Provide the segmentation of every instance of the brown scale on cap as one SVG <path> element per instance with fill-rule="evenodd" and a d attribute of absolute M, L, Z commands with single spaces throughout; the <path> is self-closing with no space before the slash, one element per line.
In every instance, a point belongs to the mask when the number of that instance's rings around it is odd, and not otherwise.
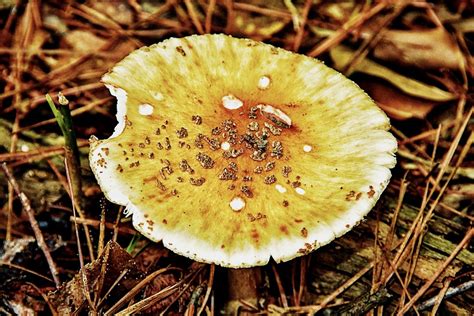
<path fill-rule="evenodd" d="M 132 214 L 135 227 L 152 240 L 162 240 L 164 245 L 174 251 L 194 259 L 230 267 L 241 267 L 266 264 L 271 256 L 278 262 L 286 261 L 315 249 L 342 234 L 360 221 L 378 199 L 390 176 L 389 168 L 394 164 L 393 153 L 397 144 L 388 132 L 388 119 L 356 85 L 314 59 L 292 53 L 261 43 L 219 35 L 204 35 L 171 40 L 132 53 L 102 79 L 118 99 L 117 126 L 111 139 L 91 141 L 91 166 L 106 196 L 112 201 L 126 206 Z M 296 216 L 303 223 L 295 223 Z"/>

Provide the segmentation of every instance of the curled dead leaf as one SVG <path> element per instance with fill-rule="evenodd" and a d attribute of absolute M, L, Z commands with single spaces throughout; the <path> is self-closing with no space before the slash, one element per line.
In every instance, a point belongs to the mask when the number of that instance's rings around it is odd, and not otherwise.
<path fill-rule="evenodd" d="M 464 58 L 459 47 L 450 34 L 442 27 L 425 30 L 388 30 L 374 49 L 374 56 L 382 60 L 388 61 L 406 66 L 412 66 L 423 69 L 438 69 L 442 68 L 455 69 L 462 69 L 464 64 Z M 370 32 L 364 32 L 365 36 L 369 36 Z"/>
<path fill-rule="evenodd" d="M 405 76 L 394 71 L 367 58 L 358 63 L 355 69 L 356 72 L 360 72 L 387 80 L 402 91 L 412 96 L 434 101 L 442 102 L 452 100 L 458 98 L 453 93 L 440 89 L 436 87 L 413 79 Z M 334 67 L 339 70 L 345 69 L 352 59 L 354 52 L 353 50 L 345 46 L 340 45 L 330 50 L 331 59 L 334 61 Z"/>
<path fill-rule="evenodd" d="M 383 109 L 392 119 L 403 120 L 414 118 L 424 119 L 437 104 L 436 102 L 435 102 L 413 97 L 400 92 L 386 84 L 374 81 L 360 82 L 361 87 L 376 101 L 377 105 Z"/>

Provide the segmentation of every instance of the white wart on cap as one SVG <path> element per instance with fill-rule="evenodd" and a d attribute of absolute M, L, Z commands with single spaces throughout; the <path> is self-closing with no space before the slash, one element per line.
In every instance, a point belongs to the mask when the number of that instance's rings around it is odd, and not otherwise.
<path fill-rule="evenodd" d="M 390 179 L 390 170 L 395 164 L 396 141 L 389 131 L 389 119 L 356 84 L 314 59 L 250 40 L 238 39 L 223 35 L 202 35 L 168 40 L 133 52 L 104 76 L 103 80 L 118 100 L 117 118 L 118 124 L 111 138 L 91 143 L 90 161 L 92 169 L 107 198 L 126 207 L 133 215 L 133 224 L 142 234 L 155 241 L 162 240 L 164 245 L 175 252 L 196 260 L 235 268 L 265 265 L 272 256 L 279 263 L 308 253 L 342 235 L 363 219 L 374 205 Z"/>

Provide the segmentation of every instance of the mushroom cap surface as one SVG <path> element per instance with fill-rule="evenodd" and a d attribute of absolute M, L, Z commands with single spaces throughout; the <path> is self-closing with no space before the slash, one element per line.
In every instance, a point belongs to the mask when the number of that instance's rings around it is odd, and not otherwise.
<path fill-rule="evenodd" d="M 110 201 L 124 206 L 131 215 L 136 229 L 153 241 L 160 241 L 172 251 L 195 260 L 236 268 L 265 265 L 271 257 L 279 263 L 311 252 L 345 233 L 362 220 L 375 204 L 391 177 L 390 169 L 395 165 L 396 140 L 388 131 L 390 126 L 388 118 L 356 84 L 318 60 L 248 39 L 239 39 L 224 35 L 196 35 L 182 38 L 172 38 L 157 44 L 134 51 L 103 77 L 103 81 L 117 100 L 117 125 L 110 139 L 91 141 L 90 165 L 105 195 Z"/>

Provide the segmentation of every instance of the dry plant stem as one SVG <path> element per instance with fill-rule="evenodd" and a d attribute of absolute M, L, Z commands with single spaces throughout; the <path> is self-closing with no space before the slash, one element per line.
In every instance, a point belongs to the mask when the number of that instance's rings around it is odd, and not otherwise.
<path fill-rule="evenodd" d="M 191 0 L 184 0 L 185 5 L 192 22 L 193 22 L 194 26 L 198 32 L 200 34 L 204 34 L 204 31 L 201 23 L 195 9 L 194 5 Z"/>
<path fill-rule="evenodd" d="M 49 267 L 56 287 L 59 287 L 60 281 L 58 277 L 58 273 L 55 262 L 52 258 L 48 247 L 45 241 L 41 231 L 37 222 L 34 216 L 34 212 L 27 197 L 20 189 L 16 181 L 7 167 L 6 163 L 2 163 L 2 168 L 8 180 L 17 196 L 19 197 L 22 204 L 23 208 L 27 214 L 36 239 L 38 245 L 43 252 L 47 261 Z"/>
<path fill-rule="evenodd" d="M 13 205 L 14 191 L 13 187 L 9 182 L 8 187 L 8 196 L 7 219 L 6 240 L 9 241 L 11 240 L 11 231 L 13 211 Z M 19 119 L 18 110 L 15 114 L 15 119 L 14 123 L 12 127 L 12 132 L 10 149 L 10 153 L 14 153 L 16 150 L 18 138 L 18 135 L 15 134 L 19 127 Z"/>
<path fill-rule="evenodd" d="M 234 28 L 234 24 L 235 16 L 233 0 L 224 0 L 225 5 L 227 10 L 227 21 L 225 29 L 225 33 L 228 34 L 232 34 L 232 32 Z"/>
<path fill-rule="evenodd" d="M 393 241 L 395 234 L 396 227 L 398 216 L 403 205 L 404 199 L 408 186 L 408 182 L 406 181 L 406 177 L 408 173 L 406 172 L 403 177 L 402 180 L 399 192 L 399 194 L 396 207 L 393 216 L 389 232 L 386 239 L 385 246 L 388 251 L 390 251 L 391 250 Z"/>
<path fill-rule="evenodd" d="M 216 0 L 210 0 L 206 11 L 205 28 L 205 32 L 207 33 L 211 33 L 212 29 L 212 19 L 216 4 Z"/>
<path fill-rule="evenodd" d="M 180 269 L 176 268 L 164 268 L 156 271 L 150 274 L 136 285 L 125 295 L 118 301 L 107 311 L 106 311 L 104 315 L 112 315 L 122 306 L 128 301 L 129 301 L 141 290 L 150 282 L 156 277 L 161 274 L 166 272 L 173 271 L 177 271 Z"/>
<path fill-rule="evenodd" d="M 99 240 L 97 252 L 97 255 L 100 256 L 104 248 L 105 240 L 105 229 L 106 225 L 105 212 L 105 208 L 102 208 L 100 217 L 99 234 Z"/>
<path fill-rule="evenodd" d="M 86 219 L 79 204 L 75 203 L 76 199 L 74 195 L 74 191 L 72 186 L 71 179 L 70 171 L 68 161 L 65 157 L 64 163 L 66 171 L 66 175 L 68 187 L 68 189 L 66 189 L 70 194 L 72 205 L 73 214 L 74 220 L 76 220 L 77 218 L 76 209 L 79 214 L 80 219 Z M 83 224 L 84 231 L 88 248 L 90 259 L 91 261 L 95 260 L 94 251 L 92 241 L 89 230 L 86 224 Z M 75 223 L 75 229 L 77 242 L 78 244 L 79 257 L 81 265 L 81 270 L 84 265 L 82 254 L 82 250 L 79 236 L 79 232 L 77 226 L 77 220 Z"/>
<path fill-rule="evenodd" d="M 460 251 L 467 245 L 474 234 L 474 228 L 470 228 L 463 239 L 442 265 L 438 268 L 431 278 L 424 284 L 407 304 L 399 311 L 397 315 L 401 316 L 410 310 L 413 306 L 426 292 L 443 272 L 446 268 L 455 258 Z"/>
<path fill-rule="evenodd" d="M 300 258 L 300 273 L 299 288 L 298 292 L 297 301 L 298 307 L 301 303 L 306 287 L 306 274 L 307 268 L 309 265 L 309 258 L 311 258 L 312 257 L 305 256 Z"/>
<path fill-rule="evenodd" d="M 283 0 L 284 3 L 290 13 L 292 18 L 293 28 L 296 31 L 298 31 L 301 25 L 300 18 L 298 11 L 294 4 L 293 4 L 291 0 Z"/>
<path fill-rule="evenodd" d="M 452 280 L 452 278 L 447 278 L 449 279 L 445 280 L 443 287 L 440 292 L 436 297 L 435 303 L 432 310 L 430 315 L 432 316 L 436 316 L 437 314 L 437 310 L 438 310 L 447 291 Z"/>
<path fill-rule="evenodd" d="M 181 280 L 175 284 L 164 289 L 142 300 L 115 314 L 115 315 L 119 316 L 123 316 L 132 314 L 137 313 L 146 309 L 158 302 L 158 301 L 167 297 L 173 294 L 179 290 L 179 288 L 183 283 L 188 282 L 188 287 L 203 268 L 202 266 L 201 268 L 190 274 L 186 276 Z M 108 311 L 105 315 L 110 315 Z M 164 315 L 161 312 L 160 315 Z"/>
<path fill-rule="evenodd" d="M 193 280 L 199 275 L 199 271 L 203 271 L 201 270 L 205 267 L 202 267 L 196 271 L 194 275 L 180 292 L 175 296 L 169 304 L 164 310 L 160 312 L 160 316 L 165 315 L 166 315 L 168 311 L 175 302 L 187 291 L 192 284 Z"/>
<path fill-rule="evenodd" d="M 378 247 L 379 241 L 379 229 L 380 217 L 379 213 L 377 213 L 377 217 L 375 230 L 374 235 L 375 235 L 374 242 L 373 250 L 374 252 L 374 265 L 372 275 L 372 281 L 370 294 L 374 294 L 378 289 L 380 285 L 380 281 L 382 270 L 383 272 L 384 261 L 380 259 L 380 254 L 381 250 L 379 246 Z"/>
<path fill-rule="evenodd" d="M 113 99 L 110 97 L 105 97 L 107 98 L 97 100 L 79 108 L 77 108 L 71 111 L 71 116 L 75 117 L 74 116 L 85 113 L 93 109 L 98 106 L 105 104 Z M 45 120 L 19 129 L 14 133 L 19 133 L 27 130 L 43 126 L 56 123 L 56 119 L 52 118 L 52 119 Z"/>
<path fill-rule="evenodd" d="M 254 5 L 246 3 L 238 2 L 234 2 L 234 7 L 235 9 L 249 12 L 256 13 L 267 16 L 276 18 L 291 19 L 291 14 L 285 11 L 277 10 L 268 8 L 264 8 Z"/>
<path fill-rule="evenodd" d="M 10 268 L 18 269 L 19 270 L 29 273 L 47 281 L 54 283 L 54 280 L 51 279 L 45 276 L 34 271 L 15 264 L 10 263 L 2 261 L 0 261 L 0 266 L 7 266 Z"/>
<path fill-rule="evenodd" d="M 353 30 L 359 27 L 366 21 L 371 18 L 390 5 L 389 1 L 382 1 L 372 8 L 367 12 L 359 15 L 357 18 L 351 19 L 345 23 L 345 24 L 329 37 L 324 40 L 320 43 L 308 53 L 308 56 L 315 57 L 325 52 L 331 48 L 338 45 L 341 41 L 345 39 L 348 34 Z"/>
<path fill-rule="evenodd" d="M 84 224 L 88 226 L 90 226 L 101 229 L 101 225 L 102 225 L 101 221 L 88 218 L 75 218 L 74 216 L 70 216 L 70 221 L 74 222 L 75 221 L 80 224 Z M 119 232 L 127 234 L 132 235 L 136 234 L 136 230 L 126 227 L 117 227 L 117 229 Z M 113 230 L 117 226 L 113 223 L 105 222 L 104 224 L 105 228 Z"/>
<path fill-rule="evenodd" d="M 118 211 L 117 214 L 116 220 L 114 224 L 113 231 L 113 235 L 112 240 L 116 242 L 117 240 L 119 228 L 119 226 L 121 215 L 123 211 L 124 207 L 122 206 L 120 206 Z M 133 234 L 136 234 L 136 232 L 135 230 Z"/>
<path fill-rule="evenodd" d="M 299 49 L 302 41 L 305 29 L 305 26 L 307 21 L 307 17 L 312 5 L 313 1 L 311 0 L 306 0 L 303 9 L 301 16 L 301 22 L 297 31 L 293 45 L 293 50 L 297 53 Z"/>
<path fill-rule="evenodd" d="M 423 200 L 419 213 L 406 235 L 402 245 L 396 255 L 393 261 L 394 262 L 393 266 L 397 269 L 403 262 L 407 256 L 407 254 L 410 250 L 407 246 L 411 240 L 412 235 L 414 240 L 417 240 L 421 235 L 428 222 L 431 218 L 434 211 L 445 191 L 450 181 L 454 176 L 458 167 L 459 167 L 467 153 L 474 139 L 474 135 L 472 132 L 468 139 L 454 168 L 445 183 L 441 188 L 437 197 L 430 207 L 426 215 L 424 217 L 423 212 L 431 199 L 431 198 L 436 191 L 436 187 L 440 182 L 449 165 L 450 162 L 460 141 L 462 135 L 467 126 L 468 123 L 473 112 L 473 109 L 471 109 L 451 145 L 440 167 L 440 171 L 436 180 L 436 184 L 427 196 Z M 390 271 L 384 281 L 386 285 L 388 281 L 393 275 L 393 271 Z"/>
<path fill-rule="evenodd" d="M 90 294 L 88 280 L 84 270 L 84 261 L 81 244 L 77 221 L 75 221 L 74 224 L 76 238 L 78 251 L 79 259 L 81 270 L 82 291 L 91 309 L 91 312 L 96 313 L 95 306 L 92 301 Z M 74 192 L 71 181 L 70 177 L 70 173 L 67 158 L 64 161 L 69 188 L 69 192 L 71 193 L 72 207 L 74 219 L 78 218 L 77 217 L 76 212 L 76 205 L 74 196 Z M 91 261 L 93 261 L 94 255 L 92 244 L 87 226 L 83 224 L 86 234 L 86 238 L 88 242 Z"/>
<path fill-rule="evenodd" d="M 226 310 L 229 314 L 235 312 L 234 307 L 238 307 L 239 301 L 243 300 L 248 301 L 255 306 L 258 299 L 259 294 L 257 290 L 262 279 L 261 274 L 261 267 L 255 267 L 253 268 L 245 268 L 235 269 L 231 268 L 227 269 L 228 282 L 229 286 L 228 291 L 228 305 L 231 310 Z"/>
<path fill-rule="evenodd" d="M 215 264 L 211 264 L 210 266 L 209 275 L 209 280 L 208 280 L 206 292 L 204 298 L 198 311 L 197 316 L 200 316 L 204 310 L 205 306 L 206 308 L 207 302 L 208 300 L 212 290 L 214 280 L 215 268 Z"/>
<path fill-rule="evenodd" d="M 282 304 L 284 308 L 288 308 L 288 303 L 284 287 L 283 286 L 278 271 L 274 262 L 272 262 L 272 270 L 274 274 L 277 285 L 279 291 L 281 303 Z"/>
<path fill-rule="evenodd" d="M 124 269 L 116 279 L 114 282 L 103 296 L 96 305 L 97 308 L 99 308 L 112 291 L 119 283 L 129 271 L 128 269 Z M 100 293 L 101 289 L 98 289 L 96 292 L 97 294 Z M 95 298 L 96 299 L 98 298 L 98 294 Z M 102 286 L 102 281 L 101 284 Z"/>
<path fill-rule="evenodd" d="M 45 149 L 39 148 L 35 150 L 32 150 L 28 152 L 22 152 L 8 153 L 0 154 L 0 161 L 4 162 L 8 162 L 18 160 L 26 161 L 27 162 L 31 162 L 37 159 L 42 160 L 43 158 L 62 154 L 64 150 L 63 146 L 50 146 Z M 85 147 L 89 142 L 80 142 L 80 147 Z"/>
<path fill-rule="evenodd" d="M 59 315 L 57 311 L 55 310 L 50 301 L 46 292 L 42 290 L 37 286 L 34 284 L 30 282 L 24 282 L 28 285 L 34 288 L 38 294 L 42 295 L 41 296 L 48 306 L 50 311 L 53 316 Z"/>
<path fill-rule="evenodd" d="M 418 305 L 418 310 L 422 311 L 427 309 L 437 304 L 438 299 L 443 299 L 443 298 L 447 299 L 456 295 L 467 291 L 473 288 L 474 288 L 474 280 L 471 280 L 454 287 L 449 287 L 443 297 L 441 297 L 441 293 L 444 289 L 441 290 L 439 294 L 434 297 L 431 298 Z"/>
<path fill-rule="evenodd" d="M 373 32 L 369 38 L 359 47 L 352 57 L 351 61 L 347 64 L 341 72 L 347 76 L 349 76 L 360 62 L 365 59 L 370 50 L 371 49 L 376 46 L 383 37 L 387 30 L 387 26 L 396 18 L 397 18 L 407 5 L 406 1 L 401 1 L 397 6 L 396 4 L 394 11 L 385 17 L 384 17 L 382 21 L 378 26 L 375 32 Z"/>

